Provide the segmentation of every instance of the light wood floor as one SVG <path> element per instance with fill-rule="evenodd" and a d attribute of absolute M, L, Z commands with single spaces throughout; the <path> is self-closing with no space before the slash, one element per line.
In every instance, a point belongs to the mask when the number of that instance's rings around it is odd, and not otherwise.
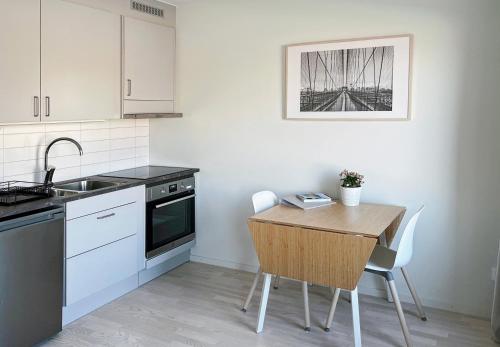
<path fill-rule="evenodd" d="M 69 325 L 59 334 L 41 346 L 219 346 L 237 347 L 252 346 L 352 346 L 352 329 L 349 303 L 345 299 L 339 302 L 331 333 L 326 333 L 322 329 L 330 301 L 330 291 L 326 288 L 310 287 L 310 303 L 312 332 L 306 333 L 303 329 L 303 309 L 300 283 L 284 280 L 278 290 L 271 290 L 264 330 L 260 335 L 255 334 L 256 316 L 260 295 L 259 287 L 247 314 L 239 311 L 254 276 L 250 273 L 197 263 L 188 263 L 101 308 Z M 475 318 L 434 309 L 427 309 L 428 321 L 423 323 L 415 316 L 415 306 L 404 303 L 406 318 L 415 346 L 500 346 L 493 343 L 489 336 L 489 322 Z M 382 299 L 361 295 L 360 302 L 362 338 L 364 346 L 404 346 L 404 341 L 395 310 L 391 304 Z"/>

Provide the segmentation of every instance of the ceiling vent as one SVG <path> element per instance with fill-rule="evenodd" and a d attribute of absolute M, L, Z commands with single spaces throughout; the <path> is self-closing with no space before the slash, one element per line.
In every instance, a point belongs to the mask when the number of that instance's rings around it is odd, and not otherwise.
<path fill-rule="evenodd" d="M 131 9 L 151 15 L 164 18 L 164 10 L 160 8 L 155 7 L 142 3 L 138 1 L 131 1 Z"/>

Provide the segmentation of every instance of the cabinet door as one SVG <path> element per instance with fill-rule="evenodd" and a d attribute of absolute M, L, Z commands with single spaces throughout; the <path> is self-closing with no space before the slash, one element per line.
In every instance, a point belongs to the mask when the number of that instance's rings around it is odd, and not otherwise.
<path fill-rule="evenodd" d="M 2 1 L 0 13 L 0 122 L 28 122 L 39 121 L 39 117 L 35 117 L 37 111 L 35 103 L 40 94 L 40 7 L 39 0 L 23 0 L 21 1 Z"/>
<path fill-rule="evenodd" d="M 137 239 L 135 234 L 131 236 L 66 260 L 66 307 L 123 280 L 137 273 Z"/>
<path fill-rule="evenodd" d="M 175 47 L 175 29 L 139 20 L 125 17 L 124 21 L 124 68 L 125 74 L 124 79 L 124 98 L 128 100 L 163 100 L 172 101 L 174 98 L 174 69 Z"/>
<path fill-rule="evenodd" d="M 120 59 L 120 17 L 116 14 L 60 0 L 42 0 L 41 71 L 42 109 L 42 121 L 55 121 L 120 118 L 120 80 L 121 76 Z"/>

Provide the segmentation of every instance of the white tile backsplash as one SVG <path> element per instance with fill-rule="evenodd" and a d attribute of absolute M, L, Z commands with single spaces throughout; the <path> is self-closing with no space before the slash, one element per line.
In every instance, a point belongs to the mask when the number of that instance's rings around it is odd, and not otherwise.
<path fill-rule="evenodd" d="M 18 134 L 8 134 L 4 135 L 4 148 L 32 147 L 36 146 L 45 145 L 45 133 L 20 133 Z"/>
<path fill-rule="evenodd" d="M 0 126 L 0 177 L 1 181 L 12 180 L 41 181 L 44 177 L 43 166 L 44 152 L 48 143 L 58 137 L 70 137 L 80 142 L 83 148 L 84 156 L 79 156 L 77 148 L 73 144 L 61 142 L 54 145 L 50 150 L 49 165 L 57 167 L 53 181 L 59 181 L 74 178 L 87 176 L 149 164 L 149 119 L 139 120 L 122 120 L 87 122 L 55 123 L 24 125 L 8 125 Z"/>
<path fill-rule="evenodd" d="M 81 129 L 82 130 L 101 129 L 105 129 L 109 128 L 109 121 L 97 121 L 95 122 L 86 122 L 80 123 Z"/>
<path fill-rule="evenodd" d="M 141 126 L 140 127 L 136 127 L 136 131 L 135 136 L 149 136 L 149 126 L 145 127 Z"/>
<path fill-rule="evenodd" d="M 115 139 L 126 138 L 135 137 L 135 127 L 121 127 L 119 128 L 113 128 L 109 129 L 109 138 L 111 139 Z"/>
<path fill-rule="evenodd" d="M 125 149 L 111 150 L 110 153 L 110 158 L 112 158 L 115 160 L 121 160 L 126 159 L 135 158 L 135 149 L 131 148 L 133 149 Z"/>
<path fill-rule="evenodd" d="M 16 162 L 4 163 L 3 167 L 4 167 L 3 171 L 4 176 L 22 175 L 41 171 L 43 168 L 43 162 L 40 158 L 35 160 L 18 161 Z"/>
<path fill-rule="evenodd" d="M 137 147 L 135 148 L 136 152 L 136 157 L 145 157 L 149 156 L 149 147 Z"/>
<path fill-rule="evenodd" d="M 136 120 L 130 119 L 127 119 L 123 120 L 113 120 L 109 121 L 109 128 L 127 128 L 127 127 L 131 128 L 136 127 Z"/>
<path fill-rule="evenodd" d="M 114 139 L 110 140 L 110 149 L 112 150 L 121 149 L 132 148 L 136 147 L 136 143 L 135 138 L 131 137 L 127 138 L 119 139 Z"/>
<path fill-rule="evenodd" d="M 19 134 L 28 133 L 26 134 L 35 133 L 44 133 L 45 131 L 46 125 L 44 124 L 32 124 L 28 125 L 11 125 L 3 126 L 3 134 Z"/>
<path fill-rule="evenodd" d="M 149 155 L 146 157 L 139 157 L 135 158 L 135 166 L 142 166 L 149 165 Z"/>
<path fill-rule="evenodd" d="M 84 141 L 92 141 L 109 139 L 109 129 L 93 129 L 89 130 L 82 130 L 81 133 L 81 140 Z"/>
<path fill-rule="evenodd" d="M 149 137 L 145 136 L 147 137 L 142 136 L 144 137 L 136 137 L 135 140 L 135 145 L 136 147 L 140 147 L 149 146 Z"/>
<path fill-rule="evenodd" d="M 27 147 L 5 148 L 3 151 L 3 158 L 2 162 L 6 162 L 7 163 L 21 161 L 29 160 L 33 160 L 39 158 L 43 158 L 45 146 L 40 146 L 36 147 Z"/>
<path fill-rule="evenodd" d="M 110 146 L 110 140 L 98 140 L 96 141 L 82 141 L 81 144 L 85 153 L 99 152 L 104 151 L 108 151 Z"/>
<path fill-rule="evenodd" d="M 84 165 L 88 165 L 100 163 L 104 163 L 109 162 L 110 157 L 109 152 L 110 151 L 105 151 L 101 152 L 98 152 L 84 153 L 82 157 L 81 158 L 81 164 Z"/>
<path fill-rule="evenodd" d="M 90 176 L 98 174 L 105 172 L 109 172 L 110 171 L 109 166 L 109 162 L 105 162 L 105 163 L 92 164 L 88 165 L 82 165 L 81 170 L 81 175 L 82 177 L 86 176 Z"/>
<path fill-rule="evenodd" d="M 72 138 L 77 141 L 81 141 L 81 131 L 79 130 L 69 130 L 67 131 L 46 132 L 45 135 L 45 143 L 48 144 L 55 139 L 61 137 L 68 137 Z"/>
<path fill-rule="evenodd" d="M 81 123 L 75 122 L 71 122 L 73 123 L 49 123 L 45 125 L 45 131 L 48 132 L 52 132 L 71 131 L 80 131 L 81 129 Z"/>
<path fill-rule="evenodd" d="M 109 169 L 110 171 L 114 171 L 121 170 L 129 168 L 136 166 L 136 163 L 135 158 L 130 158 L 132 159 L 128 159 L 116 161 L 110 161 L 109 164 Z"/>

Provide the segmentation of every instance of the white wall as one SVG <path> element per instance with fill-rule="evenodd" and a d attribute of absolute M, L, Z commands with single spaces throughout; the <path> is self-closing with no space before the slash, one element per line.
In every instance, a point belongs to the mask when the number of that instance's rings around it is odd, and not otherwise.
<path fill-rule="evenodd" d="M 184 119 L 151 120 L 151 163 L 174 164 L 201 167 L 200 179 L 197 246 L 193 251 L 194 259 L 248 269 L 256 269 L 257 261 L 245 220 L 252 214 L 250 197 L 253 192 L 269 188 L 280 194 L 297 191 L 321 191 L 337 193 L 338 173 L 344 168 L 359 170 L 367 178 L 362 200 L 407 206 L 411 215 L 422 203 L 427 206 L 417 230 L 414 259 L 409 267 L 425 304 L 486 317 L 491 307 L 492 291 L 491 268 L 494 264 L 499 235 L 500 161 L 498 157 L 500 142 L 496 137 L 500 130 L 498 107 L 500 68 L 500 2 L 496 0 L 456 1 L 412 0 L 345 1 L 325 0 L 214 0 L 190 2 L 177 7 L 177 110 L 184 113 Z M 414 33 L 412 100 L 412 120 L 408 122 L 345 122 L 289 121 L 282 119 L 283 81 L 283 46 L 292 43 L 323 40 L 399 34 Z M 364 275 L 361 291 L 376 293 L 381 284 Z M 399 286 L 403 299 L 410 297 L 398 273 Z"/>
<path fill-rule="evenodd" d="M 93 122 L 55 123 L 51 124 L 0 125 L 0 181 L 16 180 L 33 181 L 43 181 L 44 154 L 47 146 L 55 138 L 66 136 L 79 141 L 83 149 L 83 156 L 79 155 L 78 149 L 71 142 L 58 142 L 50 149 L 49 164 L 56 167 L 53 181 L 59 181 L 149 164 L 149 120 L 120 120 Z"/>

